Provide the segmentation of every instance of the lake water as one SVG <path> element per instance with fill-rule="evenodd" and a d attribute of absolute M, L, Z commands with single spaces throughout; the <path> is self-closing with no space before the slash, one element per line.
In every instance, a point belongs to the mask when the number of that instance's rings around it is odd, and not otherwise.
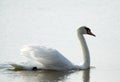
<path fill-rule="evenodd" d="M 119 76 L 120 74 L 120 70 L 118 69 L 102 69 L 92 68 L 87 70 L 69 71 L 39 71 L 41 70 L 35 71 L 29 71 L 25 70 L 19 71 L 6 70 L 7 66 L 8 65 L 1 65 L 0 72 L 0 74 L 1 82 L 22 82 L 20 81 L 25 82 L 75 82 L 73 81 L 80 82 L 96 82 L 94 81 L 101 82 L 119 82 L 120 80 Z"/>
<path fill-rule="evenodd" d="M 120 82 L 120 77 L 119 79 L 120 73 L 120 45 L 119 47 L 120 41 L 120 22 L 119 24 L 120 18 L 120 1 L 118 0 L 90 0 L 57 0 L 53 1 L 49 0 L 0 0 L 0 82 L 56 82 Z M 25 62 L 28 60 L 21 55 L 20 56 L 20 51 L 23 45 L 38 45 L 45 46 L 57 49 L 61 53 L 72 62 L 77 65 L 80 65 L 80 62 L 82 62 L 82 52 L 81 47 L 76 35 L 76 29 L 84 25 L 89 27 L 96 36 L 97 37 L 92 37 L 85 35 L 86 40 L 90 51 L 91 61 L 91 66 L 95 67 L 88 70 L 84 70 L 64 72 L 52 71 L 15 71 L 7 70 L 10 63 L 18 63 Z"/>

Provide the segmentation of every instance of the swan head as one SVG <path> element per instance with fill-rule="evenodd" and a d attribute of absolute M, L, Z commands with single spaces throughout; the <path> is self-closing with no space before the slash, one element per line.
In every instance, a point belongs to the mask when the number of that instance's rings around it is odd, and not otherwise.
<path fill-rule="evenodd" d="M 80 26 L 82 27 L 78 28 L 77 32 L 78 30 L 78 33 L 82 34 L 86 34 L 94 36 L 96 35 L 92 33 L 90 28 L 89 28 L 85 26 Z"/>

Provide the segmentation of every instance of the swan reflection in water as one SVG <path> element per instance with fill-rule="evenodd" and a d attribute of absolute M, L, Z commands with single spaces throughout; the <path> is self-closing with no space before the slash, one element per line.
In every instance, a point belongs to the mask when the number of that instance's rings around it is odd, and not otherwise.
<path fill-rule="evenodd" d="M 63 71 L 21 71 L 17 72 L 20 80 L 22 81 L 20 82 L 71 82 L 72 79 L 73 81 L 76 79 L 77 81 L 75 82 L 79 81 L 77 82 L 89 82 L 89 79 L 90 69 L 86 69 L 88 70 L 74 71 L 67 71 L 69 72 Z M 72 78 L 73 78 L 75 79 L 73 80 Z M 78 77 L 80 78 L 77 78 Z"/>

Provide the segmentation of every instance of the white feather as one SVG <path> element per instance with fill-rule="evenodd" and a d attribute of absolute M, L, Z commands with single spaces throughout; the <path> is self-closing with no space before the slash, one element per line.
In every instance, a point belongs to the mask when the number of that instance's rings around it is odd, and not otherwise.
<path fill-rule="evenodd" d="M 74 66 L 71 62 L 60 53 L 56 50 L 54 49 L 44 47 L 40 46 L 28 46 L 26 47 L 21 50 L 21 54 L 27 57 L 33 61 L 35 61 L 39 63 L 38 65 L 41 64 L 44 66 L 44 69 L 60 70 L 68 69 L 72 69 Z"/>

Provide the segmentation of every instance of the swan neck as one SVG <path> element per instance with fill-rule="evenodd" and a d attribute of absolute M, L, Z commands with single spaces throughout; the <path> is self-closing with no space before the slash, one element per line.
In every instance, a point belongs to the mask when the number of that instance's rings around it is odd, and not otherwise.
<path fill-rule="evenodd" d="M 82 33 L 81 35 L 79 32 L 78 36 L 82 47 L 83 57 L 83 62 L 81 66 L 82 69 L 86 69 L 90 67 L 90 57 L 88 48 L 84 37 Z"/>

